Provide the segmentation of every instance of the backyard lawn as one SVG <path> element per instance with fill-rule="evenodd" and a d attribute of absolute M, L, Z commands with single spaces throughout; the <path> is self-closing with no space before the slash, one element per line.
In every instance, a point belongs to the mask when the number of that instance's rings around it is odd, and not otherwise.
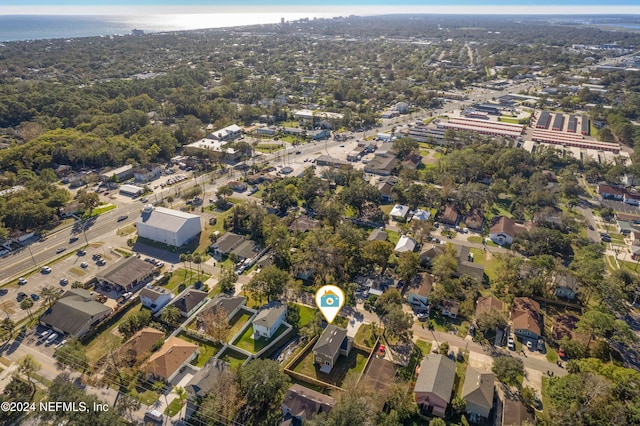
<path fill-rule="evenodd" d="M 271 339 L 267 339 L 263 337 L 259 337 L 256 341 L 253 336 L 253 327 L 247 327 L 246 331 L 234 343 L 234 345 L 240 348 L 248 351 L 252 353 L 256 353 L 265 348 L 268 344 L 274 340 L 279 336 L 287 330 L 286 326 L 281 325 Z"/>
<path fill-rule="evenodd" d="M 172 417 L 178 413 L 182 407 L 181 403 L 180 398 L 176 398 L 171 401 L 167 407 L 164 412 L 167 416 Z"/>
<path fill-rule="evenodd" d="M 180 338 L 190 342 L 198 345 L 198 354 L 196 358 L 190 363 L 195 366 L 200 367 L 204 366 L 209 359 L 217 354 L 222 347 L 222 344 L 214 344 L 209 342 L 196 339 L 190 336 L 185 333 L 181 333 L 179 336 Z"/>
<path fill-rule="evenodd" d="M 317 310 L 307 306 L 302 305 L 298 305 L 299 307 L 299 316 L 300 316 L 298 324 L 300 328 L 305 326 L 305 325 L 309 324 L 315 320 L 317 312 Z"/>
<path fill-rule="evenodd" d="M 179 268 L 174 271 L 166 285 L 164 286 L 167 290 L 177 294 L 180 292 L 179 287 L 181 283 L 185 282 L 185 288 L 193 284 L 199 280 L 204 282 L 210 278 L 210 275 L 205 273 L 201 273 L 198 278 L 198 274 L 195 269 L 192 274 L 188 269 L 183 268 Z"/>
<path fill-rule="evenodd" d="M 144 404 L 148 406 L 152 405 L 158 400 L 159 396 L 156 391 L 149 390 L 147 390 L 142 393 L 138 393 L 138 399 Z"/>
<path fill-rule="evenodd" d="M 464 358 L 464 362 L 458 362 L 456 359 L 456 378 L 455 382 L 456 390 L 456 395 L 462 398 L 462 391 L 467 369 L 468 363 L 468 355 L 465 354 Z"/>
<path fill-rule="evenodd" d="M 131 317 L 140 311 L 142 306 L 140 303 L 131 308 L 123 315 L 119 321 L 117 321 L 110 327 L 94 338 L 86 347 L 86 353 L 89 363 L 92 364 L 107 354 L 109 349 L 115 349 L 120 346 L 123 339 L 119 336 L 112 334 L 113 330 L 117 328 L 119 323 L 128 318 Z"/>
<path fill-rule="evenodd" d="M 239 367 L 245 362 L 246 358 L 244 355 L 227 347 L 224 351 L 220 358 L 222 360 L 230 364 L 231 367 Z"/>
<path fill-rule="evenodd" d="M 339 356 L 338 360 L 329 374 L 322 373 L 317 365 L 313 361 L 314 357 L 311 349 L 298 361 L 293 370 L 299 373 L 336 386 L 340 386 L 348 373 L 352 372 L 359 376 L 364 369 L 369 353 L 353 348 L 348 357 Z"/>
<path fill-rule="evenodd" d="M 235 334 L 239 332 L 251 317 L 252 315 L 244 310 L 240 310 L 229 323 L 231 327 L 227 336 L 231 337 L 235 336 Z"/>
<path fill-rule="evenodd" d="M 355 343 L 372 348 L 375 343 L 376 338 L 372 334 L 371 324 L 362 324 L 357 331 L 354 340 Z"/>

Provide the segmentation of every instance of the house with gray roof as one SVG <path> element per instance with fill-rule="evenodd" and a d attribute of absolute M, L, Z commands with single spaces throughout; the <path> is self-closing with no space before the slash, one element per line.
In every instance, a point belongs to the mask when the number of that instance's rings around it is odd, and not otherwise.
<path fill-rule="evenodd" d="M 213 309 L 221 309 L 225 314 L 228 320 L 229 320 L 245 305 L 247 300 L 246 297 L 238 296 L 231 297 L 231 296 L 218 295 L 213 299 L 202 309 L 201 314 Z"/>
<path fill-rule="evenodd" d="M 456 372 L 456 363 L 444 355 L 436 354 L 427 354 L 421 365 L 414 389 L 415 399 L 417 404 L 433 414 L 440 417 L 444 417 L 447 407 L 451 400 L 452 393 Z"/>
<path fill-rule="evenodd" d="M 99 302 L 93 300 L 93 296 L 92 292 L 79 288 L 70 289 L 48 309 L 40 319 L 41 324 L 50 327 L 59 333 L 80 338 L 90 331 L 91 327 L 111 315 L 112 309 Z"/>
<path fill-rule="evenodd" d="M 162 287 L 154 287 L 149 284 L 140 291 L 139 295 L 142 305 L 150 309 L 154 314 L 163 308 L 167 304 L 170 302 L 173 296 L 171 292 Z"/>
<path fill-rule="evenodd" d="M 284 421 L 291 420 L 289 424 L 296 425 L 301 425 L 304 420 L 309 420 L 314 416 L 321 413 L 329 412 L 336 403 L 335 399 L 331 397 L 297 384 L 293 384 L 287 391 L 282 405 Z"/>
<path fill-rule="evenodd" d="M 575 299 L 578 290 L 579 284 L 577 279 L 572 275 L 568 273 L 562 273 L 557 275 L 553 278 L 556 286 L 555 293 L 558 297 L 560 297 L 572 300 Z"/>
<path fill-rule="evenodd" d="M 324 373 L 329 373 L 336 363 L 340 355 L 348 356 L 353 346 L 353 339 L 347 336 L 347 330 L 333 325 L 328 325 L 314 346 L 313 351 L 315 363 L 320 365 L 320 371 Z"/>
<path fill-rule="evenodd" d="M 228 256 L 231 252 L 243 242 L 245 241 L 245 237 L 231 232 L 228 232 L 218 238 L 216 242 L 209 246 L 209 250 L 213 252 L 214 256 L 220 258 Z"/>
<path fill-rule="evenodd" d="M 182 316 L 188 317 L 194 313 L 202 304 L 206 302 L 207 298 L 207 294 L 206 292 L 193 289 L 189 289 L 174 301 L 173 305 L 181 312 Z"/>
<path fill-rule="evenodd" d="M 466 372 L 465 379 L 462 391 L 462 397 L 466 402 L 466 411 L 469 415 L 472 422 L 480 422 L 488 418 L 493 406 L 495 374 L 488 372 L 482 372 L 468 365 Z"/>
<path fill-rule="evenodd" d="M 127 292 L 131 291 L 136 287 L 149 280 L 153 275 L 155 268 L 153 264 L 144 261 L 136 256 L 132 256 L 115 263 L 104 270 L 100 270 L 96 276 L 97 280 L 103 285 L 106 284 L 122 292 Z"/>
<path fill-rule="evenodd" d="M 210 358 L 208 362 L 199 370 L 196 372 L 185 386 L 188 396 L 185 417 L 188 420 L 197 410 L 202 400 L 214 387 L 223 374 L 231 370 L 230 366 L 228 363 L 216 358 Z"/>
<path fill-rule="evenodd" d="M 258 313 L 252 322 L 254 338 L 264 337 L 264 338 L 269 339 L 274 336 L 279 327 L 283 324 L 287 311 L 287 306 L 281 303 L 277 303 L 262 310 Z"/>
<path fill-rule="evenodd" d="M 394 249 L 395 253 L 412 252 L 415 250 L 417 243 L 413 238 L 405 236 L 401 236 L 399 240 Z"/>
<path fill-rule="evenodd" d="M 388 233 L 378 228 L 375 228 L 370 234 L 368 238 L 368 241 L 387 241 L 388 239 Z"/>

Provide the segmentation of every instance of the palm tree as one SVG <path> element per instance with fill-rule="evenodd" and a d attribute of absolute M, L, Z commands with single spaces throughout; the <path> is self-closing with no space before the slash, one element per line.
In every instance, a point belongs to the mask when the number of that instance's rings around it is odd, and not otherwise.
<path fill-rule="evenodd" d="M 157 381 L 153 383 L 152 388 L 156 393 L 162 393 L 165 399 L 165 404 L 168 408 L 167 394 L 164 392 L 165 384 L 161 381 Z"/>
<path fill-rule="evenodd" d="M 202 257 L 199 255 L 194 255 L 193 260 L 193 264 L 194 262 L 197 266 L 198 270 L 198 274 L 197 275 L 199 280 L 200 278 L 201 273 L 201 269 Z"/>
<path fill-rule="evenodd" d="M 169 307 L 165 308 L 160 317 L 163 321 L 170 324 L 174 324 L 177 323 L 181 316 L 181 314 L 177 307 L 173 306 L 167 306 Z"/>
<path fill-rule="evenodd" d="M 186 257 L 186 261 L 189 262 L 190 279 L 191 281 L 192 275 L 192 266 L 193 258 L 194 260 L 193 254 L 187 254 Z"/>
<path fill-rule="evenodd" d="M 173 391 L 178 397 L 180 401 L 181 407 L 179 412 L 180 416 L 181 419 L 182 417 L 182 407 L 184 406 L 187 399 L 187 393 L 184 387 L 176 386 L 173 390 Z"/>
<path fill-rule="evenodd" d="M 179 261 L 183 263 L 185 272 L 185 280 L 186 278 L 186 269 L 187 255 L 185 254 L 180 254 L 179 257 Z"/>
<path fill-rule="evenodd" d="M 31 309 L 33 307 L 34 303 L 31 299 L 27 297 L 20 302 L 20 308 L 23 310 L 27 310 L 29 316 L 32 321 L 33 319 Z"/>
<path fill-rule="evenodd" d="M 59 294 L 54 287 L 50 286 L 46 286 L 41 289 L 40 294 L 40 295 L 44 300 L 47 305 L 47 307 L 50 307 L 60 296 Z"/>
<path fill-rule="evenodd" d="M 35 393 L 36 389 L 35 384 L 33 381 L 32 376 L 39 370 L 41 366 L 35 359 L 32 355 L 28 354 L 18 360 L 19 371 L 27 376 L 28 381 L 30 386 L 32 390 L 32 398 Z M 30 300 L 29 298 L 24 300 Z"/>

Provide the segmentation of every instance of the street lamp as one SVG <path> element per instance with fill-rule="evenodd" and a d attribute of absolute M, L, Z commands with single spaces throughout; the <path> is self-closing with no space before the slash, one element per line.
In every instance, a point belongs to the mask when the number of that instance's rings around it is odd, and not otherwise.
<path fill-rule="evenodd" d="M 34 264 L 34 266 L 37 266 L 37 264 L 34 257 L 31 249 L 29 245 L 27 245 L 27 247 L 30 253 L 32 260 Z"/>

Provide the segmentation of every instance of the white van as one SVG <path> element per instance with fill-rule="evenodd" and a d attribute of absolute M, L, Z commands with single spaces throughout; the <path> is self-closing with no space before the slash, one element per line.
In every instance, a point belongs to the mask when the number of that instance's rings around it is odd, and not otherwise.
<path fill-rule="evenodd" d="M 46 345 L 50 345 L 51 344 L 57 339 L 58 335 L 57 333 L 52 333 L 46 340 Z"/>
<path fill-rule="evenodd" d="M 163 420 L 163 414 L 157 410 L 153 410 L 146 412 L 146 417 L 148 417 L 153 420 L 160 422 L 164 421 Z"/>

